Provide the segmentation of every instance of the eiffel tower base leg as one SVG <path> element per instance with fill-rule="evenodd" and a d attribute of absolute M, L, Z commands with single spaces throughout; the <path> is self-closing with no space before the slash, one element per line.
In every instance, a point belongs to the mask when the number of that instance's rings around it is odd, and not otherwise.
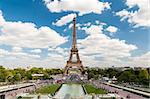
<path fill-rule="evenodd" d="M 68 70 L 72 67 L 66 66 L 64 71 L 64 75 L 67 75 L 68 74 Z M 84 70 L 83 66 L 77 66 L 83 75 L 85 73 Z"/>
<path fill-rule="evenodd" d="M 68 73 L 69 68 L 70 67 L 66 66 L 64 71 L 64 75 L 67 75 Z"/>

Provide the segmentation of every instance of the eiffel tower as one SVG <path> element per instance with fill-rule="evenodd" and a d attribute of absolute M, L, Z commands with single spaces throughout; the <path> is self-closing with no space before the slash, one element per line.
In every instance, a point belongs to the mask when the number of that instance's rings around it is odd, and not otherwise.
<path fill-rule="evenodd" d="M 76 19 L 74 16 L 73 23 L 73 31 L 72 35 L 73 33 L 72 38 L 72 47 L 70 51 L 71 51 L 69 59 L 67 62 L 64 72 L 64 75 L 67 75 L 68 74 L 68 70 L 71 68 L 76 67 L 80 70 L 82 74 L 84 73 L 84 69 L 82 63 L 82 61 L 80 59 L 77 47 L 76 46 Z M 75 55 L 74 59 L 75 57 L 76 59 L 76 61 L 73 61 L 73 56 Z"/>

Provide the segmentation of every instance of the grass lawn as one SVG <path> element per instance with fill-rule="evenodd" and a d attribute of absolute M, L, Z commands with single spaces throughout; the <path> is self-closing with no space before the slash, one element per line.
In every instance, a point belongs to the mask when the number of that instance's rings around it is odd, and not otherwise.
<path fill-rule="evenodd" d="M 104 90 L 99 88 L 94 87 L 94 86 L 89 84 L 85 84 L 84 86 L 88 94 L 94 93 L 97 94 L 105 94 L 108 93 Z"/>
<path fill-rule="evenodd" d="M 42 87 L 36 90 L 36 93 L 47 94 L 54 94 L 58 89 L 61 85 L 62 84 L 53 84 L 51 85 Z"/>

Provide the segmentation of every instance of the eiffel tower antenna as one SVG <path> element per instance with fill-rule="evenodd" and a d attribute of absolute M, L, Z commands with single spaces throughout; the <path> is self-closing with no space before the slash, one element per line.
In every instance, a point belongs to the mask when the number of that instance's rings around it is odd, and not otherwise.
<path fill-rule="evenodd" d="M 76 46 L 76 18 L 74 16 L 73 21 L 73 34 L 72 37 L 73 35 L 72 39 L 73 37 L 72 41 L 73 39 L 72 44 L 72 48 L 74 48 L 75 50 Z"/>
<path fill-rule="evenodd" d="M 68 61 L 67 62 L 64 72 L 65 75 L 68 74 L 68 70 L 71 68 L 76 67 L 82 72 L 80 73 L 84 73 L 84 69 L 82 64 L 82 60 L 81 62 L 78 51 L 76 44 L 76 17 L 74 17 L 73 20 L 73 27 L 72 40 L 72 46 L 70 56 Z M 77 56 L 75 57 L 77 61 L 73 61 L 72 58 L 73 60 L 73 55 Z"/>

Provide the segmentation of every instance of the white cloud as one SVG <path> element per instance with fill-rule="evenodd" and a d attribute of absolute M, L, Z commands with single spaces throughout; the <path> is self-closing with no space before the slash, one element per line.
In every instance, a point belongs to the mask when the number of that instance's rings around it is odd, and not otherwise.
<path fill-rule="evenodd" d="M 58 46 L 66 42 L 68 38 L 60 36 L 56 31 L 51 29 L 51 28 L 44 26 L 37 28 L 35 24 L 31 23 L 24 22 L 13 22 L 7 21 L 3 18 L 2 13 L 1 11 L 0 14 L 0 44 L 4 44 L 8 45 L 12 47 L 12 49 L 8 51 L 9 50 L 0 49 L 0 65 L 9 66 L 7 67 L 14 68 L 20 66 L 24 67 L 32 65 L 33 66 L 40 66 L 49 68 L 48 66 L 52 67 L 52 65 L 59 67 L 60 61 L 53 61 L 51 60 L 55 60 L 56 57 L 46 57 L 41 59 L 41 56 L 37 54 L 41 53 L 40 48 L 49 48 L 47 47 L 53 48 L 53 52 L 55 47 L 56 49 L 57 47 Z M 34 50 L 29 50 L 27 51 L 31 51 L 31 53 L 26 52 L 24 49 L 32 49 Z"/>
<path fill-rule="evenodd" d="M 107 25 L 107 24 L 98 20 L 95 20 L 95 24 L 98 25 L 103 25 L 103 26 Z"/>
<path fill-rule="evenodd" d="M 85 30 L 86 33 L 89 34 L 95 34 L 102 33 L 103 27 L 100 25 L 96 26 L 98 25 L 92 25 L 88 28 L 86 27 L 82 29 Z"/>
<path fill-rule="evenodd" d="M 73 26 L 72 22 L 71 25 L 70 23 L 68 27 L 69 29 L 73 27 Z"/>
<path fill-rule="evenodd" d="M 89 35 L 84 39 L 80 39 L 77 41 L 78 43 L 79 52 L 81 60 L 83 61 L 83 65 L 92 67 L 93 66 L 97 66 L 106 67 L 114 65 L 117 66 L 126 66 L 124 65 L 131 66 L 148 66 L 149 63 L 146 62 L 148 62 L 149 52 L 146 54 L 136 57 L 132 57 L 131 55 L 132 51 L 136 50 L 137 48 L 136 46 L 131 44 L 127 44 L 124 40 L 114 39 L 112 39 L 104 34 L 103 35 L 103 30 L 101 26 L 92 25 L 86 30 L 85 30 Z M 39 55 L 25 53 L 23 50 L 19 50 L 18 46 L 11 49 L 15 49 L 10 52 L 6 50 L 2 49 L 0 49 L 0 53 L 4 53 L 2 54 L 0 54 L 0 60 L 1 58 L 0 64 L 8 66 L 18 66 L 33 66 L 49 68 L 61 68 L 65 67 L 66 63 L 67 59 L 68 60 L 70 52 L 70 49 L 68 48 L 54 47 L 49 47 L 48 52 L 48 57 L 42 59 L 41 60 Z M 92 28 L 97 28 L 97 33 L 94 31 L 96 30 Z M 122 59 L 127 58 L 126 62 Z M 17 50 L 18 48 L 18 51 L 14 51 Z"/>
<path fill-rule="evenodd" d="M 62 26 L 67 24 L 68 23 L 72 22 L 73 18 L 76 17 L 76 14 L 69 14 L 65 16 L 64 16 L 61 18 L 55 23 L 52 23 L 57 26 Z"/>
<path fill-rule="evenodd" d="M 91 25 L 91 22 L 89 22 L 84 24 L 83 25 L 83 26 L 87 26 L 87 27 Z"/>
<path fill-rule="evenodd" d="M 69 11 L 78 12 L 79 14 L 80 15 L 92 13 L 101 14 L 103 10 L 104 11 L 106 9 L 110 9 L 110 4 L 107 2 L 103 3 L 105 2 L 101 2 L 98 0 L 60 0 L 62 1 L 58 0 L 53 0 L 55 1 L 48 0 L 44 0 L 46 5 L 49 10 L 49 11 L 54 12 L 58 12 L 56 13 L 61 12 L 65 11 L 63 12 Z"/>
<path fill-rule="evenodd" d="M 27 66 L 32 66 L 48 68 L 63 68 L 61 67 L 65 66 L 66 61 L 68 58 L 67 54 L 70 54 L 67 51 L 69 50 L 65 48 L 56 47 L 58 48 L 49 48 L 48 57 L 42 58 L 42 60 L 40 55 L 36 55 L 39 53 L 27 53 L 22 50 L 15 51 L 15 50 L 8 51 L 4 49 L 0 49 L 0 65 L 8 66 L 10 68 L 15 68 L 20 66 L 24 68 L 29 67 Z M 35 49 L 34 52 L 39 52 L 38 49 Z M 15 47 L 16 48 L 11 48 L 14 49 L 20 49 Z"/>
<path fill-rule="evenodd" d="M 9 52 L 7 50 L 1 49 L 0 50 L 0 57 L 4 57 L 5 54 L 6 56 Z"/>
<path fill-rule="evenodd" d="M 6 66 L 10 68 L 15 68 L 21 66 L 24 68 L 26 67 L 24 66 L 29 66 L 33 64 L 36 66 L 35 64 L 37 64 L 38 67 L 38 64 L 37 63 L 41 61 L 39 60 L 41 60 L 39 55 L 31 54 L 27 53 L 22 50 L 22 48 L 17 47 L 13 47 L 11 51 L 6 50 L 4 49 L 0 49 L 0 58 L 1 62 L 0 60 L 0 65 L 2 65 Z"/>
<path fill-rule="evenodd" d="M 97 25 L 100 24 L 99 20 L 96 20 L 95 22 Z"/>
<path fill-rule="evenodd" d="M 9 45 L 14 46 L 11 51 L 3 50 L 5 49 L 0 49 L 0 65 L 12 66 L 30 66 L 28 65 L 36 66 L 40 66 L 48 68 L 53 67 L 51 68 L 56 68 L 65 66 L 66 62 L 67 61 L 69 57 L 70 49 L 66 48 L 62 48 L 58 45 L 62 44 L 68 40 L 64 37 L 60 36 L 57 32 L 53 30 L 48 27 L 44 26 L 37 28 L 35 24 L 31 23 L 13 22 L 11 22 L 5 21 L 0 11 L 0 24 L 2 35 L 0 35 L 0 44 L 5 44 Z M 91 23 L 81 24 L 83 25 L 79 24 L 76 26 L 81 29 L 79 30 L 84 30 L 88 36 L 84 39 L 82 39 L 78 40 L 78 44 L 80 56 L 84 66 L 113 66 L 111 65 L 123 66 L 125 61 L 121 60 L 125 58 L 129 58 L 129 62 L 124 64 L 130 64 L 134 66 L 137 66 L 140 62 L 141 66 L 147 66 L 146 62 L 147 58 L 145 57 L 149 57 L 149 53 L 141 56 L 135 57 L 131 57 L 131 55 L 132 51 L 136 50 L 137 46 L 136 45 L 128 44 L 123 40 L 115 39 L 113 39 L 103 34 L 103 29 L 104 31 L 103 25 L 107 24 L 96 21 L 96 25 L 91 25 Z M 85 9 L 89 9 L 87 6 L 84 10 L 72 8 L 71 11 L 67 5 L 66 9 L 61 7 L 55 11 L 53 7 L 49 10 L 53 12 L 59 12 L 59 10 L 64 11 L 70 11 L 78 12 L 81 14 L 86 14 L 91 13 L 91 12 L 100 14 L 102 10 L 98 8 L 97 7 L 98 10 L 93 9 L 89 10 L 85 10 Z M 49 48 L 48 51 L 48 57 L 42 58 L 43 59 L 39 58 L 42 56 L 36 54 L 41 53 L 41 51 L 39 48 Z M 71 21 L 66 20 L 64 17 L 68 17 L 70 15 L 62 17 L 62 18 L 55 23 L 58 26 L 64 25 L 70 22 Z M 34 50 L 31 50 L 32 54 L 27 53 L 23 51 L 24 46 L 26 48 L 31 48 Z M 52 3 L 56 2 L 57 1 L 51 2 L 49 0 L 45 1 L 47 5 L 47 6 Z M 118 31 L 113 28 L 109 29 L 107 28 L 110 32 L 113 32 Z M 123 11 L 123 15 L 134 16 L 130 14 L 132 13 L 125 12 L 125 15 Z M 72 7 L 76 6 L 80 6 L 83 4 L 79 5 L 76 5 L 76 4 Z M 63 4 L 59 4 L 55 7 L 62 5 Z M 70 29 L 72 26 L 72 24 L 70 24 Z M 91 3 L 90 7 L 94 5 L 92 4 Z M 77 0 L 73 2 L 77 2 L 79 0 Z M 65 0 L 69 3 L 70 1 Z M 98 4 L 99 6 L 99 0 L 98 2 L 97 6 Z M 96 0 L 92 1 L 95 2 Z M 82 2 L 85 0 L 81 1 Z"/>
<path fill-rule="evenodd" d="M 13 56 L 14 59 L 18 58 L 19 59 L 32 58 L 36 59 L 34 58 L 40 58 L 40 56 L 39 55 L 31 54 L 23 52 L 24 51 L 20 48 L 21 49 L 14 47 L 13 50 L 9 51 L 4 49 L 0 49 L 1 58 L 3 55 L 3 58 L 8 58 L 9 60 L 10 56 L 12 58 Z M 18 49 L 19 49 L 19 50 L 18 51 Z M 13 60 L 13 62 L 14 62 L 14 61 Z"/>
<path fill-rule="evenodd" d="M 102 32 L 101 30 L 103 29 L 103 26 L 106 26 L 107 24 L 103 22 L 101 22 L 97 20 L 95 21 L 95 23 L 92 23 L 92 22 L 83 23 L 83 24 L 79 23 L 76 24 L 76 27 L 78 30 L 85 30 L 88 35 L 89 33 L 88 31 L 92 31 L 91 29 L 96 29 L 95 31 L 101 31 Z M 68 29 L 72 28 L 73 24 L 71 23 L 69 24 Z M 67 29 L 65 29 L 66 31 Z M 99 27 L 101 27 L 99 28 Z M 99 29 L 101 29 L 99 30 Z M 90 28 L 89 28 L 90 27 Z M 97 32 L 96 32 L 97 33 Z"/>
<path fill-rule="evenodd" d="M 33 53 L 41 53 L 43 51 L 40 49 L 34 49 L 29 52 Z"/>
<path fill-rule="evenodd" d="M 150 51 L 148 52 L 147 52 L 143 54 L 140 56 L 133 57 L 129 57 L 129 64 L 133 65 L 134 66 L 140 67 L 143 66 L 148 66 L 146 67 L 150 66 Z"/>
<path fill-rule="evenodd" d="M 0 9 L 0 27 L 5 21 L 2 15 L 2 11 Z"/>
<path fill-rule="evenodd" d="M 76 24 L 76 28 L 79 30 L 83 30 L 83 29 L 88 27 L 92 24 L 89 22 L 87 23 L 82 24 L 78 23 Z M 68 27 L 69 29 L 73 27 L 73 26 L 72 22 L 71 25 L 70 23 Z M 82 28 L 83 27 L 85 28 Z"/>
<path fill-rule="evenodd" d="M 126 5 L 130 8 L 135 7 L 133 6 L 137 6 L 139 7 L 138 11 L 132 12 L 134 11 L 128 11 L 125 9 L 116 13 L 116 15 L 120 16 L 121 17 L 123 18 L 121 20 L 127 19 L 129 23 L 131 23 L 135 25 L 135 27 L 143 26 L 150 27 L 150 15 L 149 11 L 150 7 L 149 8 L 150 1 L 148 0 L 126 0 Z"/>
<path fill-rule="evenodd" d="M 20 47 L 13 47 L 12 50 L 14 52 L 21 52 L 22 50 L 22 48 Z"/>
<path fill-rule="evenodd" d="M 46 26 L 43 26 L 39 28 L 37 28 L 35 24 L 31 23 L 24 22 L 11 22 L 5 21 L 1 13 L 0 18 L 0 22 L 2 19 L 2 23 L 0 23 L 0 29 L 1 33 L 0 38 L 0 44 L 4 44 L 18 47 L 35 48 L 46 48 L 50 46 L 57 46 L 62 44 L 66 42 L 67 40 L 67 38 L 61 36 L 54 30 Z"/>
<path fill-rule="evenodd" d="M 95 66 L 98 66 L 98 64 L 104 65 L 106 66 L 122 64 L 121 63 L 122 58 L 126 58 L 131 56 L 131 52 L 137 48 L 136 46 L 131 44 L 127 44 L 124 40 L 115 39 L 111 39 L 111 38 L 102 33 L 102 27 L 98 26 L 92 26 L 88 28 L 87 28 L 86 32 L 88 32 L 89 36 L 84 39 L 78 40 L 78 47 L 80 48 L 80 52 L 81 56 L 84 61 L 84 63 L 88 63 L 91 64 L 87 61 L 89 61 L 95 63 Z M 87 58 L 88 58 L 90 59 L 87 60 Z M 86 59 L 84 59 L 85 57 Z"/>
<path fill-rule="evenodd" d="M 86 34 L 92 34 L 90 33 L 95 34 L 102 33 L 103 27 L 102 25 L 91 25 L 90 21 L 89 23 L 84 24 L 80 24 L 77 26 L 78 30 L 84 30 Z"/>
<path fill-rule="evenodd" d="M 125 9 L 124 9 L 120 11 L 115 14 L 121 17 L 122 17 L 121 20 L 122 21 L 126 19 L 128 19 L 128 22 L 132 22 L 129 20 L 134 16 L 136 12 L 130 12 Z"/>
<path fill-rule="evenodd" d="M 109 26 L 106 30 L 111 33 L 113 33 L 117 32 L 118 28 L 114 26 Z"/>

